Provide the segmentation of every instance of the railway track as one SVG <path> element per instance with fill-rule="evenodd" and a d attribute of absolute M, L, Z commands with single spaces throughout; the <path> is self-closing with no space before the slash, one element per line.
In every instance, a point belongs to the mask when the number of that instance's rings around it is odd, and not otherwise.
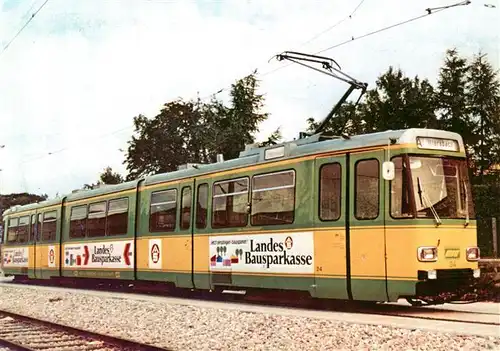
<path fill-rule="evenodd" d="M 303 299 L 299 297 L 285 297 L 278 295 L 265 298 L 259 296 L 247 298 L 243 295 L 235 295 L 229 294 L 225 296 L 218 294 L 206 294 L 202 292 L 193 292 L 180 295 L 153 291 L 138 291 L 132 288 L 128 289 L 124 286 L 112 286 L 89 289 L 89 286 L 84 287 L 70 287 L 54 286 L 44 281 L 32 285 L 54 288 L 73 289 L 85 293 L 107 297 L 110 292 L 115 298 L 118 294 L 139 300 L 146 299 L 162 298 L 175 299 L 175 303 L 186 304 L 209 302 L 217 304 L 222 304 L 226 307 L 233 306 L 260 306 L 293 309 L 314 312 L 329 312 L 350 313 L 360 315 L 376 315 L 390 317 L 410 318 L 418 320 L 427 320 L 486 325 L 500 327 L 500 313 L 480 312 L 465 309 L 460 304 L 448 305 L 423 306 L 419 307 L 392 303 L 374 304 L 369 303 L 334 300 Z M 6 285 L 21 286 L 25 284 L 11 283 Z"/>
<path fill-rule="evenodd" d="M 0 310 L 0 350 L 24 350 L 28 351 L 39 350 L 47 351 L 52 350 L 84 351 L 89 350 L 123 351 L 144 350 L 160 350 L 165 351 L 166 349 L 140 343 L 128 340 L 100 334 L 50 322 L 5 311 Z"/>

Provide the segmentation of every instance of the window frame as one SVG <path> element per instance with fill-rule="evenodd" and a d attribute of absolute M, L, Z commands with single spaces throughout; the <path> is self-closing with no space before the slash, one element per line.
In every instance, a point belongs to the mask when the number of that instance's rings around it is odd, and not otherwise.
<path fill-rule="evenodd" d="M 251 206 L 250 213 L 247 214 L 250 218 L 250 225 L 259 227 L 266 226 L 286 225 L 290 225 L 294 223 L 296 218 L 295 214 L 296 210 L 295 208 L 296 202 L 296 183 L 297 173 L 294 168 L 289 168 L 287 169 L 256 174 L 251 177 L 249 197 L 250 197 L 249 201 Z M 272 191 L 284 189 L 288 189 L 293 188 L 293 211 L 292 209 L 293 216 L 291 222 L 283 223 L 254 224 L 253 215 L 252 213 L 254 205 L 253 200 L 253 196 L 254 192 Z M 263 177 L 270 176 L 287 173 L 291 172 L 293 176 L 293 185 L 289 185 L 259 189 L 255 190 L 254 187 L 254 179 Z"/>
<path fill-rule="evenodd" d="M 398 217 L 393 215 L 392 208 L 393 197 L 392 194 L 392 187 L 394 180 L 390 180 L 388 188 L 389 196 L 388 212 L 392 220 L 413 220 L 417 219 L 415 215 L 416 211 L 415 210 L 415 205 L 413 200 L 410 204 L 412 214 L 411 217 Z M 394 162 L 394 159 L 400 157 L 403 165 L 405 165 L 409 169 L 410 166 L 409 161 L 410 154 L 403 153 L 401 154 L 395 155 L 390 158 L 391 162 Z M 412 200 L 413 185 L 411 177 L 411 172 L 409 175 L 409 179 L 407 179 L 408 184 L 410 191 L 410 200 Z M 404 176 L 402 173 L 402 179 Z"/>
<path fill-rule="evenodd" d="M 115 237 L 113 236 L 127 235 L 129 230 L 129 219 L 130 203 L 129 198 L 125 196 L 125 197 L 116 198 L 107 200 L 106 209 L 105 237 L 106 236 L 110 236 Z M 108 222 L 109 224 L 110 211 L 111 203 L 119 202 L 124 200 L 126 200 L 126 206 L 124 209 L 114 210 L 111 213 L 111 215 L 121 214 L 125 213 L 126 215 L 126 229 L 124 233 L 110 234 L 109 231 Z"/>
<path fill-rule="evenodd" d="M 57 210 L 52 210 L 50 211 L 43 211 L 42 216 L 42 228 L 40 237 L 40 241 L 45 242 L 49 242 L 53 241 L 57 239 L 57 220 L 58 222 L 57 215 L 58 215 Z M 45 223 L 53 223 L 51 222 L 55 222 L 54 236 L 49 239 L 45 239 L 44 237 Z M 46 215 L 51 214 L 54 213 L 54 218 L 52 218 L 48 220 L 46 220 Z"/>
<path fill-rule="evenodd" d="M 177 188 L 170 188 L 156 191 L 150 193 L 149 200 L 149 213 L 148 224 L 150 233 L 154 233 L 175 232 L 177 228 L 177 221 L 178 199 L 178 193 L 179 193 Z M 173 216 L 175 221 L 173 227 L 173 228 L 167 230 L 163 229 L 152 228 L 152 217 L 153 219 L 152 207 L 165 204 L 170 204 L 175 202 L 175 215 Z M 153 198 L 153 195 L 162 193 L 166 193 L 168 192 L 175 192 L 175 201 L 170 201 L 155 203 L 152 202 Z"/>
<path fill-rule="evenodd" d="M 88 219 L 89 209 L 89 205 L 87 204 L 83 204 L 85 205 L 77 205 L 71 206 L 70 211 L 69 229 L 68 236 L 71 239 L 76 239 L 85 238 L 87 237 Z M 83 236 L 72 236 L 72 222 L 77 221 L 79 220 L 84 220 L 85 222 L 85 226 Z M 85 208 L 85 217 L 80 219 L 73 219 L 73 210 L 79 208 Z"/>
<path fill-rule="evenodd" d="M 245 223 L 242 225 L 233 226 L 235 225 L 224 225 L 222 226 L 218 225 L 214 225 L 214 217 L 215 213 L 214 208 L 214 201 L 216 197 L 226 197 L 231 195 L 233 196 L 238 195 L 242 195 L 246 193 L 246 202 L 248 205 L 250 198 L 251 186 L 250 177 L 248 175 L 240 176 L 236 178 L 225 179 L 212 182 L 211 205 L 211 209 L 210 218 L 211 228 L 215 229 L 238 228 L 243 228 L 249 226 L 249 215 L 248 211 L 245 211 Z M 235 182 L 240 180 L 245 180 L 247 183 L 247 192 L 237 192 L 226 194 L 215 194 L 215 187 L 220 184 Z"/>
<path fill-rule="evenodd" d="M 28 215 L 23 215 L 19 217 L 18 216 L 17 236 L 17 242 L 21 244 L 25 244 L 29 242 L 30 236 L 30 225 L 31 217 L 28 213 Z M 20 233 L 20 228 L 23 228 L 21 227 L 25 227 L 26 231 L 25 230 L 24 237 L 27 239 L 24 241 L 19 241 Z M 21 220 L 27 218 L 27 223 L 23 225 L 21 225 Z"/>
<path fill-rule="evenodd" d="M 354 211 L 354 219 L 361 221 L 376 220 L 380 216 L 380 212 L 381 202 L 380 197 L 381 193 L 380 188 L 380 178 L 381 180 L 380 160 L 375 157 L 369 157 L 371 158 L 361 159 L 357 160 L 354 165 Z M 372 217 L 358 217 L 357 211 L 358 177 L 358 164 L 362 162 L 372 161 L 373 160 L 377 162 L 377 212 L 376 216 Z"/>
<path fill-rule="evenodd" d="M 318 210 L 317 214 L 318 218 L 321 222 L 335 222 L 339 221 L 342 217 L 342 208 L 343 210 L 342 201 L 342 189 L 343 191 L 342 185 L 343 177 L 342 170 L 343 172 L 342 164 L 337 161 L 333 161 L 335 162 L 330 162 L 322 164 L 319 169 L 318 188 Z M 340 192 L 338 195 L 338 202 L 339 206 L 338 217 L 334 219 L 323 219 L 321 214 L 322 208 L 322 175 L 323 169 L 327 166 L 331 166 L 333 165 L 338 165 L 340 172 Z"/>
<path fill-rule="evenodd" d="M 9 244 L 10 243 L 16 243 L 18 240 L 18 233 L 17 229 L 19 225 L 19 217 L 10 217 L 8 221 L 7 232 L 7 236 L 5 242 Z M 10 240 L 9 237 L 9 235 L 11 228 L 15 228 L 13 229 L 15 232 L 15 238 L 14 240 Z M 13 220 L 15 220 L 16 224 L 17 225 L 12 225 Z"/>
<path fill-rule="evenodd" d="M 94 238 L 105 237 L 106 235 L 107 212 L 108 204 L 107 206 L 108 201 L 106 200 L 100 200 L 102 201 L 98 201 L 92 202 L 87 204 L 88 208 L 87 209 L 87 215 L 85 235 L 86 238 Z M 90 220 L 100 219 L 103 217 L 95 217 L 90 215 L 96 215 L 101 213 L 104 212 L 104 223 L 105 221 L 103 233 L 98 235 L 93 235 L 89 236 L 89 224 Z M 91 213 L 91 206 L 100 204 L 104 203 L 104 211 L 95 212 Z"/>
<path fill-rule="evenodd" d="M 200 184 L 197 186 L 196 197 L 196 209 L 195 228 L 198 229 L 206 229 L 209 222 L 210 221 L 207 220 L 211 218 L 211 214 L 209 210 L 209 203 L 210 205 L 209 198 L 211 197 L 209 191 L 210 190 L 209 185 L 206 181 L 205 183 Z M 205 212 L 206 210 L 204 224 L 203 226 L 199 226 L 199 219 L 200 219 L 199 215 L 198 204 L 201 204 L 199 195 L 201 186 L 202 188 L 203 186 L 206 190 L 206 197 L 204 205 L 205 205 Z"/>
<path fill-rule="evenodd" d="M 193 193 L 192 186 L 190 185 L 186 185 L 181 188 L 181 189 L 179 201 L 180 206 L 179 209 L 179 228 L 182 232 L 184 230 L 188 230 L 191 228 L 191 224 L 193 207 Z M 187 227 L 183 225 L 185 224 L 183 220 L 184 218 L 183 213 L 185 206 L 184 208 L 184 201 L 185 191 L 189 191 L 189 207 L 185 207 L 189 209 L 189 215 L 187 223 Z"/>

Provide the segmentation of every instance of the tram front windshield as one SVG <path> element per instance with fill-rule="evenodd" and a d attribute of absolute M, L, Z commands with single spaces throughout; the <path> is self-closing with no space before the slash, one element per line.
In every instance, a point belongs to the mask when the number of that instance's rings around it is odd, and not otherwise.
<path fill-rule="evenodd" d="M 391 159 L 395 164 L 395 178 L 391 183 L 391 217 L 396 218 L 419 218 L 442 219 L 465 219 L 474 217 L 474 208 L 472 200 L 471 186 L 469 182 L 467 163 L 465 159 L 461 159 L 442 157 L 402 155 Z"/>

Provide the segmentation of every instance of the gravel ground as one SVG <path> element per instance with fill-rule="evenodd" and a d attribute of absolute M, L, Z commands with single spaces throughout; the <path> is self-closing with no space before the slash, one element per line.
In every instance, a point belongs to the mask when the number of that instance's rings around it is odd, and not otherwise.
<path fill-rule="evenodd" d="M 137 301 L 128 299 L 96 297 L 78 293 L 38 291 L 30 289 L 1 287 L 0 309 L 93 331 L 131 339 L 177 350 L 363 350 L 500 350 L 500 338 L 488 338 L 376 326 L 351 324 L 321 319 L 316 319 L 297 316 L 293 317 L 210 308 L 168 304 L 164 302 Z"/>

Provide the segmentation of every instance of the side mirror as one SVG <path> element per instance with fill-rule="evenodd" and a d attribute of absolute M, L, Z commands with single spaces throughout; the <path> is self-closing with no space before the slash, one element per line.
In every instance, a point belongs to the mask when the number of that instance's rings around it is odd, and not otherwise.
<path fill-rule="evenodd" d="M 390 181 L 394 179 L 395 177 L 395 164 L 391 161 L 387 161 L 383 163 L 382 168 L 383 178 L 386 180 Z"/>

